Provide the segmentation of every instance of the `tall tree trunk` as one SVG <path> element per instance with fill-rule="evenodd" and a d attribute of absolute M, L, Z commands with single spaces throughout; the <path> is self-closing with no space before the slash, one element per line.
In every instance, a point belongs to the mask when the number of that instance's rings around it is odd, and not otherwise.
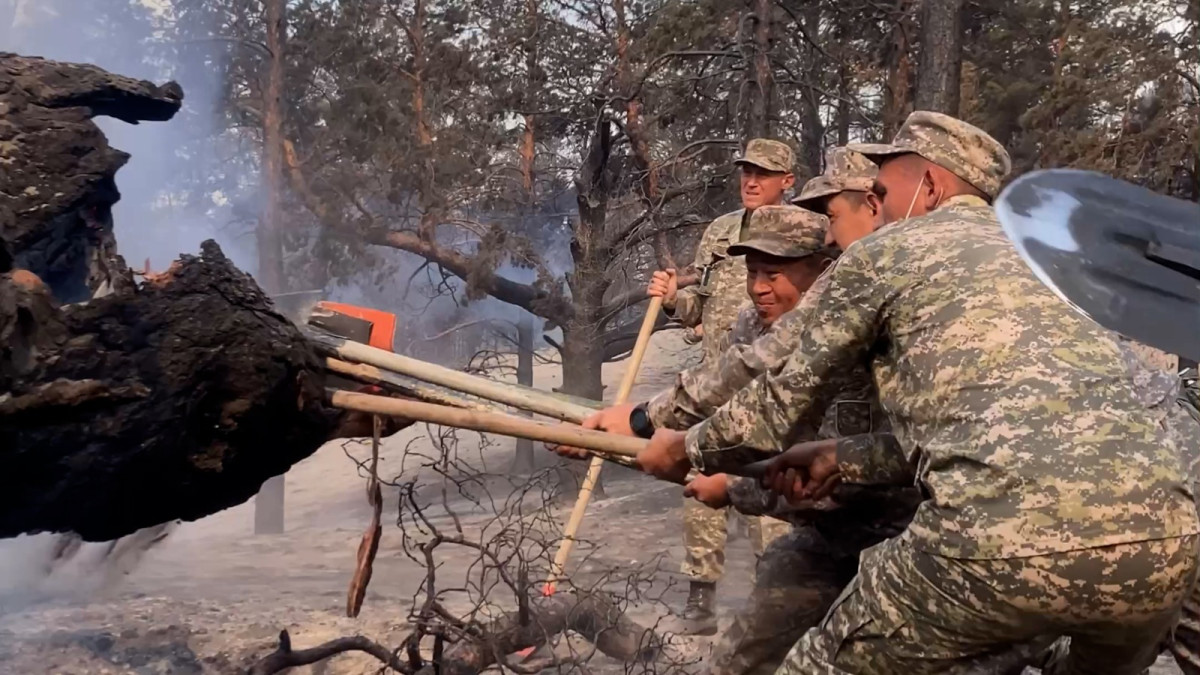
<path fill-rule="evenodd" d="M 839 80 L 838 89 L 839 99 L 836 110 L 837 146 L 844 146 L 850 142 L 851 110 L 849 99 L 849 75 L 847 66 L 843 65 L 839 67 L 838 76 Z"/>
<path fill-rule="evenodd" d="M 802 120 L 800 159 L 808 174 L 803 178 L 809 178 L 821 174 L 825 128 L 820 115 L 820 92 L 814 87 L 805 87 L 801 89 L 800 101 Z M 807 33 L 814 36 L 819 35 L 820 21 L 820 4 L 813 3 L 802 15 Z M 814 70 L 819 68 L 818 61 L 819 56 L 815 48 L 810 45 L 807 50 L 807 61 Z"/>
<path fill-rule="evenodd" d="M 625 0 L 614 0 L 613 5 L 617 26 L 616 51 L 616 77 L 621 94 L 625 99 L 625 128 L 630 140 L 634 165 L 641 174 L 642 198 L 648 208 L 654 209 L 659 199 L 658 170 L 650 156 L 649 143 L 646 130 L 642 122 L 642 103 L 633 74 L 629 58 L 630 34 L 626 13 Z"/>
<path fill-rule="evenodd" d="M 562 392 L 595 400 L 602 400 L 604 389 L 602 375 L 604 347 L 594 324 L 588 326 L 588 321 L 576 318 L 563 327 L 563 340 L 561 352 L 563 377 Z M 587 462 L 564 461 L 558 466 L 558 495 L 565 500 L 574 500 L 587 469 Z M 589 308 L 582 301 L 577 306 L 578 314 L 599 315 L 599 302 Z M 593 498 L 604 498 L 603 472 L 593 488 Z"/>
<path fill-rule="evenodd" d="M 956 116 L 959 110 L 963 44 L 963 0 L 922 0 L 921 14 L 920 55 L 917 77 L 915 104 L 916 109 L 940 112 Z"/>
<path fill-rule="evenodd" d="M 534 355 L 535 331 L 533 319 L 528 313 L 523 313 L 517 325 L 518 340 L 517 379 L 518 385 L 533 386 L 534 382 Z M 534 445 L 532 441 L 527 439 L 517 439 L 513 464 L 511 470 L 512 474 L 526 474 L 531 473 L 535 465 L 534 456 Z M 525 416 L 532 417 L 532 413 L 525 413 Z"/>
<path fill-rule="evenodd" d="M 769 137 L 771 132 L 771 119 L 773 114 L 774 82 L 770 57 L 771 53 L 773 0 L 754 0 L 754 29 L 752 43 L 752 59 L 748 69 L 748 94 L 750 98 L 744 132 L 744 140 Z"/>
<path fill-rule="evenodd" d="M 285 290 L 282 243 L 283 162 L 282 99 L 286 29 L 285 0 L 269 0 L 265 3 L 267 44 L 269 52 L 267 80 L 263 92 L 263 145 L 262 178 L 265 194 L 264 210 L 257 229 L 258 269 L 258 281 L 268 293 L 280 293 Z M 260 534 L 278 534 L 284 531 L 284 477 L 282 475 L 266 480 L 255 499 L 255 533 Z"/>
<path fill-rule="evenodd" d="M 885 60 L 888 65 L 888 76 L 885 91 L 882 115 L 883 121 L 883 142 L 889 142 L 898 130 L 910 110 L 912 70 L 909 33 L 912 27 L 909 14 L 913 0 L 896 0 L 896 17 Z"/>

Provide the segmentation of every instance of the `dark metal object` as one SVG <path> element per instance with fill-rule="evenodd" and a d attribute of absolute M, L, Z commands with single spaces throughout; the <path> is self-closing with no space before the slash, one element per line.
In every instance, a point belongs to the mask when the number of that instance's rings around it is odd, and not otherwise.
<path fill-rule="evenodd" d="M 1144 188 L 1099 173 L 1058 169 L 1033 172 L 1016 180 L 1001 193 L 995 209 L 1008 237 L 1041 281 L 1079 311 L 1106 328 L 1156 348 L 1194 360 L 1200 359 L 1200 204 L 1160 195 Z"/>

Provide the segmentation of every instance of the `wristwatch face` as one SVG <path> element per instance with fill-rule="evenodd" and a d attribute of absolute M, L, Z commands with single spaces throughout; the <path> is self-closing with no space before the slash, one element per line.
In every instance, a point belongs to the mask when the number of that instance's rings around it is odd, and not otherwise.
<path fill-rule="evenodd" d="M 633 409 L 630 416 L 630 425 L 635 434 L 642 437 L 647 438 L 653 434 L 653 428 L 650 422 L 647 410 L 644 406 L 638 406 Z"/>

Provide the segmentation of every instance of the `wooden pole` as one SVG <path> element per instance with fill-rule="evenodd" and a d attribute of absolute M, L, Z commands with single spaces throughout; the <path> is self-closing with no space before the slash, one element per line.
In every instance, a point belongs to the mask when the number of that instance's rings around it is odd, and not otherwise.
<path fill-rule="evenodd" d="M 377 385 L 396 391 L 403 395 L 427 402 L 459 408 L 493 412 L 497 409 L 482 400 L 467 398 L 418 380 L 377 368 L 371 365 L 351 363 L 333 358 L 326 358 L 326 368 L 331 372 L 363 383 Z"/>
<path fill-rule="evenodd" d="M 557 419 L 577 424 L 599 409 L 572 400 L 537 390 L 491 380 L 373 347 L 360 343 L 313 331 L 307 331 L 307 335 L 318 345 L 342 360 L 370 365 L 433 384 Z"/>
<path fill-rule="evenodd" d="M 542 422 L 507 414 L 462 409 L 417 401 L 336 390 L 330 396 L 331 405 L 338 408 L 382 415 L 386 415 L 487 433 L 493 433 L 555 444 L 582 448 L 612 455 L 635 457 L 649 442 L 643 439 L 584 429 L 577 426 Z"/>
<path fill-rule="evenodd" d="M 554 558 L 543 591 L 543 595 L 552 595 L 555 591 L 557 582 L 564 571 L 566 562 L 573 548 L 574 542 L 602 468 L 604 459 L 593 456 L 576 501 L 564 530 L 564 537 Z M 653 297 L 650 302 L 614 402 L 618 405 L 627 402 L 632 390 L 663 302 L 662 297 Z"/>

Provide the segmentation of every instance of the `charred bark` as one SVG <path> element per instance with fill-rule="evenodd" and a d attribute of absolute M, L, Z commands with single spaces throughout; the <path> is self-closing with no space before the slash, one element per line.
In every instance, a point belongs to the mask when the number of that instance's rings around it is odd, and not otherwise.
<path fill-rule="evenodd" d="M 888 64 L 882 115 L 883 121 L 882 142 L 890 142 L 911 110 L 912 68 L 910 49 L 911 12 L 913 0 L 896 0 L 894 12 L 894 23 L 884 56 L 884 63 Z"/>
<path fill-rule="evenodd" d="M 915 101 L 915 109 L 940 112 L 955 116 L 959 114 L 963 37 L 962 10 L 962 0 L 922 0 L 921 13 L 920 54 L 918 68 Z"/>
<path fill-rule="evenodd" d="M 15 266 L 29 270 L 45 282 L 57 299 L 65 303 L 85 300 L 93 295 L 132 286 L 132 278 L 123 260 L 117 256 L 110 209 L 120 196 L 113 176 L 128 161 L 128 155 L 111 147 L 91 118 L 104 115 L 129 122 L 169 120 L 179 109 L 184 93 L 174 82 L 162 86 L 114 75 L 94 66 L 64 63 L 0 53 L 0 163 L 5 167 L 0 176 L 0 236 L 7 244 Z"/>
<path fill-rule="evenodd" d="M 33 275 L 20 269 L 0 277 L 0 335 L 5 345 L 0 358 L 0 440 L 0 537 L 39 531 L 73 531 L 90 540 L 109 540 L 169 520 L 198 518 L 248 500 L 264 481 L 312 453 L 336 431 L 341 418 L 323 404 L 324 380 L 320 360 L 297 328 L 278 312 L 249 276 L 236 269 L 213 242 L 206 242 L 200 257 L 184 256 L 169 272 L 132 290 L 61 308 Z"/>
<path fill-rule="evenodd" d="M 114 176 L 129 156 L 110 147 L 91 117 L 104 114 L 129 122 L 169 119 L 180 107 L 183 94 L 176 84 L 156 85 L 111 74 L 98 68 L 0 53 L 0 164 L 0 337 L 0 498 L 0 537 L 42 531 L 75 531 L 86 539 L 107 540 L 176 519 L 195 519 L 247 500 L 264 481 L 308 455 L 330 437 L 361 432 L 362 416 L 340 414 L 324 406 L 324 369 L 311 346 L 249 277 L 235 268 L 212 242 L 205 243 L 201 257 L 187 257 L 139 287 L 115 249 L 110 208 L 119 199 Z"/>
<path fill-rule="evenodd" d="M 507 613 L 485 626 L 481 626 L 443 651 L 435 648 L 434 663 L 405 663 L 396 656 L 397 652 L 361 636 L 339 638 L 309 649 L 293 650 L 287 630 L 281 632 L 279 648 L 250 668 L 251 675 L 272 675 L 295 667 L 316 663 L 346 651 L 360 651 L 370 654 L 394 671 L 419 675 L 476 675 L 497 664 L 497 658 L 504 658 L 524 649 L 541 645 L 550 637 L 571 630 L 590 641 L 605 655 L 626 662 L 649 662 L 662 651 L 662 639 L 653 631 L 629 619 L 606 597 L 598 593 L 561 593 L 548 597 L 538 595 L 529 597 L 525 610 Z"/>

